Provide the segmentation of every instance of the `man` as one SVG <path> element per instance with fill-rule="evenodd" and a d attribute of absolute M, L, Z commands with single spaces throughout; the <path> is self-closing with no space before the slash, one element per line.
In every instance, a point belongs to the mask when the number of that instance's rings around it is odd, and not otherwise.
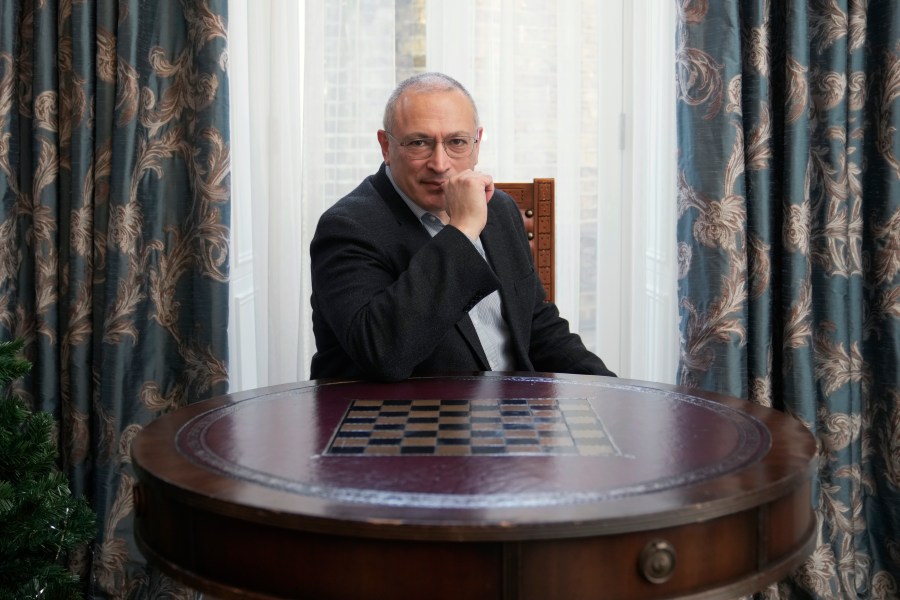
<path fill-rule="evenodd" d="M 495 188 L 491 176 L 475 171 L 482 134 L 474 101 L 462 85 L 446 75 L 428 72 L 403 81 L 386 102 L 383 127 L 377 134 L 384 161 L 380 169 L 322 215 L 311 245 L 313 326 L 317 347 L 311 366 L 311 378 L 368 378 L 392 381 L 415 375 L 485 371 L 538 371 L 614 375 L 570 330 L 554 304 L 548 303 L 534 267 L 519 209 L 509 196 Z"/>

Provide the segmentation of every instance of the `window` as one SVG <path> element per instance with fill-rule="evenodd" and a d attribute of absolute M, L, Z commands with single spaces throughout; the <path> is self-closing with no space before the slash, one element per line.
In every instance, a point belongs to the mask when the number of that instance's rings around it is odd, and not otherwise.
<path fill-rule="evenodd" d="M 229 32 L 232 107 L 233 211 L 231 366 L 233 391 L 307 378 L 314 346 L 309 309 L 308 243 L 320 213 L 379 167 L 381 157 L 374 132 L 380 127 L 384 103 L 396 83 L 414 72 L 440 70 L 460 80 L 476 98 L 485 135 L 478 166 L 502 182 L 554 176 L 557 188 L 557 305 L 579 335 L 619 376 L 672 383 L 676 377 L 678 342 L 675 272 L 674 5 L 651 0 L 545 3 L 526 0 L 458 0 L 451 3 L 421 0 L 341 0 L 298 3 L 293 0 L 231 0 Z"/>

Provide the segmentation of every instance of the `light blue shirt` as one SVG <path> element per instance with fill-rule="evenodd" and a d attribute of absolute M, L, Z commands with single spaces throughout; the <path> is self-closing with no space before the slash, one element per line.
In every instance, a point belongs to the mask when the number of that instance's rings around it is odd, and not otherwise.
<path fill-rule="evenodd" d="M 502 315 L 499 292 L 495 290 L 483 299 L 474 307 L 468 313 L 474 325 L 492 371 L 510 371 L 516 369 L 512 355 L 509 329 Z M 393 186 L 403 200 L 433 238 L 445 226 L 437 216 L 423 209 L 409 198 L 395 183 L 389 167 L 386 167 L 386 173 Z M 489 263 L 480 238 L 471 241 L 480 254 Z"/>

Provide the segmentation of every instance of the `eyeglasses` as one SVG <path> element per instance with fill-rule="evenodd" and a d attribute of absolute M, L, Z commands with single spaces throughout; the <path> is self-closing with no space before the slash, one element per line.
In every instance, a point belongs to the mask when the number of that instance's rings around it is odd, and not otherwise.
<path fill-rule="evenodd" d="M 447 155 L 452 158 L 461 158 L 470 156 L 479 140 L 475 137 L 469 136 L 455 136 L 442 140 L 436 140 L 432 138 L 417 138 L 405 141 L 400 141 L 389 132 L 385 131 L 386 135 L 398 143 L 410 159 L 423 159 L 431 157 L 438 142 L 442 144 Z"/>

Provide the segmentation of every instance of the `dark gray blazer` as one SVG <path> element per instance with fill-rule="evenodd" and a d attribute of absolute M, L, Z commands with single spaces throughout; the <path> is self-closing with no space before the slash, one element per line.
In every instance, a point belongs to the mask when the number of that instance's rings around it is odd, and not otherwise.
<path fill-rule="evenodd" d="M 449 226 L 432 238 L 394 189 L 382 167 L 324 213 L 320 219 L 311 246 L 313 328 L 317 346 L 311 365 L 312 379 L 337 377 L 400 380 L 415 375 L 486 371 L 490 368 L 468 311 L 493 290 L 500 290 L 503 314 L 510 331 L 517 370 L 612 375 L 600 358 L 586 349 L 579 336 L 570 332 L 567 321 L 560 317 L 556 305 L 546 302 L 543 287 L 535 270 L 519 209 L 512 198 L 497 189 L 489 204 L 487 224 L 480 237 L 491 266 L 462 232 Z"/>

